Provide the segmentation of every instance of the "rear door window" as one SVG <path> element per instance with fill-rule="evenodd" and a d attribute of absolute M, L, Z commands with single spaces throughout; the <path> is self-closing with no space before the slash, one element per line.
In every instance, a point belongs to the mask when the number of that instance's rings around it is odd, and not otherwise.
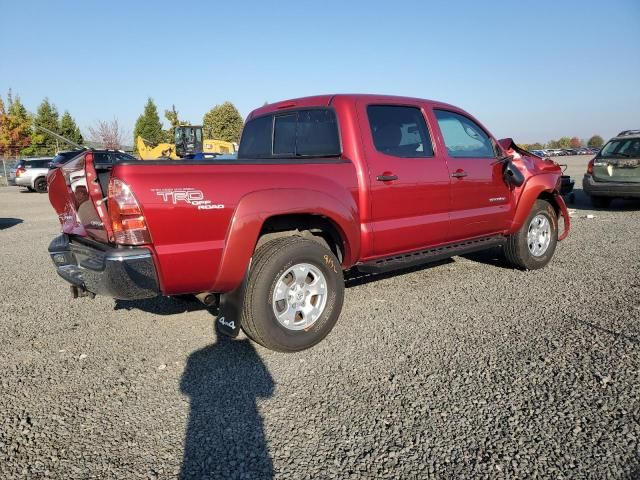
<path fill-rule="evenodd" d="M 443 139 L 448 152 L 449 156 L 459 158 L 494 158 L 495 154 L 492 143 L 489 137 L 482 128 L 470 119 L 462 115 L 452 112 L 444 110 L 434 110 Z"/>
<path fill-rule="evenodd" d="M 338 127 L 335 113 L 330 109 L 307 109 L 263 116 L 249 121 L 244 128 L 238 154 L 238 159 L 257 158 L 300 157 L 321 157 L 340 156 L 341 148 Z"/>
<path fill-rule="evenodd" d="M 385 105 L 368 105 L 367 114 L 374 144 L 377 151 L 393 156 L 407 158 L 433 157 L 433 148 L 425 120 L 420 108 L 407 106 Z"/>
<path fill-rule="evenodd" d="M 272 156 L 272 138 L 273 116 L 268 115 L 251 120 L 244 126 L 239 149 L 238 158 L 267 158 Z"/>

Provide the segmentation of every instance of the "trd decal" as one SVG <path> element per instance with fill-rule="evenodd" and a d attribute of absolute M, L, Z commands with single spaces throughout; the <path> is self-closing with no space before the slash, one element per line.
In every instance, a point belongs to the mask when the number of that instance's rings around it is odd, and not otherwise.
<path fill-rule="evenodd" d="M 163 189 L 152 189 L 156 194 L 162 198 L 164 202 L 176 205 L 180 203 L 185 203 L 193 206 L 200 210 L 220 209 L 224 209 L 224 204 L 216 204 L 209 200 L 205 199 L 204 193 L 200 190 L 192 188 L 181 188 L 177 189 L 171 188 L 165 188 Z"/>

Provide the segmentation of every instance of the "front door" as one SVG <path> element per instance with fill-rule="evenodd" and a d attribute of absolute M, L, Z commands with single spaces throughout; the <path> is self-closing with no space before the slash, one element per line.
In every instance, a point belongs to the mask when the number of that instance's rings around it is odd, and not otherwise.
<path fill-rule="evenodd" d="M 513 201 L 511 192 L 503 177 L 503 164 L 496 161 L 498 152 L 494 147 L 495 143 L 485 131 L 473 120 L 465 115 L 451 111 L 435 109 L 434 113 L 441 135 L 442 145 L 441 149 L 446 156 L 451 178 L 451 238 L 455 241 L 498 233 L 507 229 L 510 224 Z"/>
<path fill-rule="evenodd" d="M 358 106 L 358 116 L 363 138 L 364 151 L 367 161 L 370 186 L 369 193 L 370 210 L 365 221 L 373 236 L 372 257 L 380 257 L 422 248 L 444 242 L 448 237 L 450 199 L 449 192 L 450 179 L 445 160 L 434 155 L 431 137 L 424 114 L 424 108 L 420 105 L 395 104 L 391 103 L 377 104 L 362 102 Z"/>

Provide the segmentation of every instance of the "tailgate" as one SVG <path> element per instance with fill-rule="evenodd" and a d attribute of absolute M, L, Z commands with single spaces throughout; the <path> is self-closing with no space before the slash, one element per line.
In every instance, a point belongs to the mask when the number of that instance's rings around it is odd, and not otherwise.
<path fill-rule="evenodd" d="M 596 158 L 593 164 L 593 177 L 599 181 L 608 182 L 640 182 L 640 159 L 632 158 Z"/>
<path fill-rule="evenodd" d="M 57 214 L 62 227 L 62 231 L 67 234 L 88 237 L 106 244 L 113 237 L 108 219 L 105 199 L 106 195 L 102 190 L 93 161 L 93 153 L 89 151 L 61 167 L 51 171 L 48 176 L 48 188 L 50 202 Z"/>

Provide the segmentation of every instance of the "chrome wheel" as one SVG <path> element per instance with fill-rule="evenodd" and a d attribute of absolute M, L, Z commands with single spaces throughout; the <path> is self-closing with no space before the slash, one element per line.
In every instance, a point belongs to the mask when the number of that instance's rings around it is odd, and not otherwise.
<path fill-rule="evenodd" d="M 544 215 L 538 213 L 531 221 L 528 228 L 527 241 L 528 248 L 531 254 L 537 257 L 542 256 L 547 250 L 551 241 L 551 226 L 548 218 Z"/>
<path fill-rule="evenodd" d="M 313 325 L 324 311 L 327 299 L 327 282 L 323 274 L 316 266 L 306 263 L 292 265 L 278 280 L 275 287 L 272 300 L 273 311 L 279 323 L 284 327 L 291 330 L 302 330 L 307 329 Z"/>

